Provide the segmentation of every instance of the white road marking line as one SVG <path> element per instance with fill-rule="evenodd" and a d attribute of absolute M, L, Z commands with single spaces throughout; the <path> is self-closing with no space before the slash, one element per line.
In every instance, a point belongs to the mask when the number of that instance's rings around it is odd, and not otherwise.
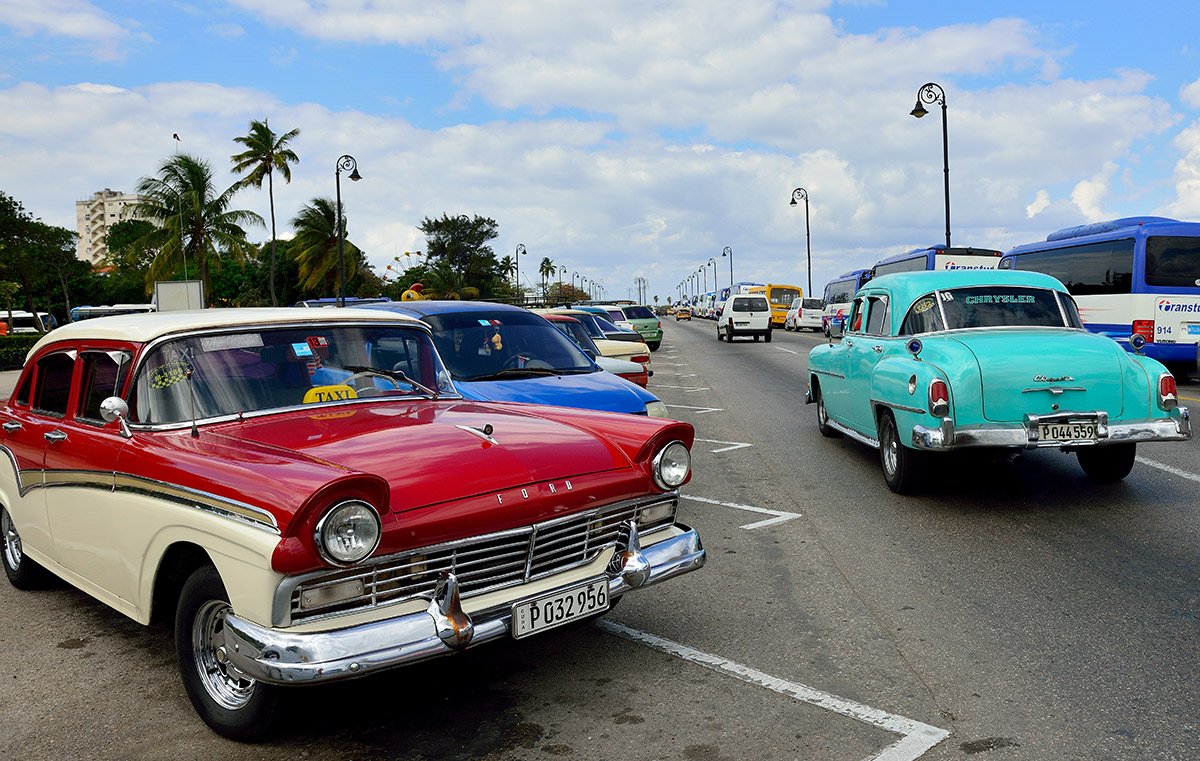
<path fill-rule="evenodd" d="M 621 637 L 712 670 L 764 688 L 776 693 L 903 736 L 899 740 L 864 761 L 912 761 L 923 755 L 950 735 L 949 731 L 914 720 L 867 706 L 802 684 L 791 682 L 769 674 L 649 633 L 641 631 L 607 619 L 601 619 L 596 622 L 597 627 L 615 636 Z"/>
<path fill-rule="evenodd" d="M 1181 477 L 1194 481 L 1200 482 L 1200 475 L 1194 474 L 1175 467 L 1139 456 L 1137 456 L 1136 461 Z"/>
<path fill-rule="evenodd" d="M 780 347 L 774 347 L 778 350 L 781 351 L 795 355 L 799 353 L 798 352 L 788 349 Z"/>
<path fill-rule="evenodd" d="M 661 365 L 662 366 L 678 367 L 685 366 L 687 363 L 669 362 L 665 362 L 660 360 L 659 362 L 652 362 L 656 367 Z"/>
<path fill-rule="evenodd" d="M 701 439 L 698 438 L 694 441 L 709 443 L 714 443 L 730 445 L 722 448 L 710 450 L 713 453 L 720 453 L 753 446 L 751 443 L 736 442 Z"/>
<path fill-rule="evenodd" d="M 697 373 L 691 373 L 689 374 L 681 374 L 677 377 L 684 378 L 688 378 L 697 377 Z"/>
<path fill-rule="evenodd" d="M 656 388 L 677 389 L 681 389 L 687 392 L 710 390 L 708 387 L 697 387 L 677 385 L 655 384 Z"/>
<path fill-rule="evenodd" d="M 696 414 L 702 414 L 719 411 L 723 411 L 723 408 L 712 408 L 683 405 L 671 404 L 664 405 L 669 408 L 674 408 L 691 410 L 696 411 Z"/>
<path fill-rule="evenodd" d="M 767 515 L 776 516 L 768 519 L 744 525 L 738 528 L 749 530 L 780 524 L 787 521 L 802 517 L 801 514 L 769 509 L 761 507 L 730 503 L 681 493 L 680 498 Z"/>

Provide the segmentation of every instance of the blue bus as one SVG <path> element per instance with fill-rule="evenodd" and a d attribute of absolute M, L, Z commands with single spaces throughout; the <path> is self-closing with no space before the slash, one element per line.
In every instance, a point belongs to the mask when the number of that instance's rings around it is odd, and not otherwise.
<path fill-rule="evenodd" d="M 1067 228 L 1051 233 L 1045 241 L 1014 247 L 1001 258 L 1000 269 L 1032 270 L 1049 274 L 1063 282 L 1076 300 L 1084 324 L 1089 330 L 1111 337 L 1128 348 L 1131 335 L 1140 334 L 1148 341 L 1143 352 L 1165 364 L 1195 368 L 1200 364 L 1200 236 L 1200 223 L 1184 222 L 1162 217 L 1138 216 Z"/>
<path fill-rule="evenodd" d="M 1002 253 L 998 250 L 968 247 L 948 247 L 944 245 L 935 245 L 917 249 L 882 259 L 872 267 L 872 277 L 898 272 L 973 269 L 996 269 Z"/>
<path fill-rule="evenodd" d="M 765 284 L 756 282 L 746 281 L 739 281 L 730 287 L 726 287 L 715 292 L 715 297 L 710 315 L 708 315 L 709 319 L 717 319 L 722 309 L 723 304 L 729 297 L 731 292 L 737 294 L 750 292 L 750 288 L 755 287 L 764 286 Z"/>
<path fill-rule="evenodd" d="M 826 285 L 824 293 L 824 308 L 822 318 L 822 330 L 828 337 L 830 323 L 835 320 L 840 323 L 847 314 L 854 295 L 872 276 L 870 269 L 858 269 L 844 273 Z"/>

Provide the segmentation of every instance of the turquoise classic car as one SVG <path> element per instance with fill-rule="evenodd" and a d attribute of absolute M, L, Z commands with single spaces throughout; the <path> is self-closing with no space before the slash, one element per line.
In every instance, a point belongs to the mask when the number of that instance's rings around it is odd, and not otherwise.
<path fill-rule="evenodd" d="M 834 326 L 834 341 L 813 348 L 809 356 L 807 402 L 816 404 L 818 428 L 824 436 L 846 435 L 879 449 L 886 483 L 897 494 L 915 491 L 936 454 L 977 447 L 1013 451 L 1048 447 L 1075 453 L 1086 476 L 1103 481 L 1121 480 L 1132 470 L 1137 442 L 1190 440 L 1189 410 L 1178 405 L 1175 379 L 1158 360 L 1127 352 L 1111 339 L 1084 330 L 1073 298 L 1058 280 L 1036 272 L 969 270 L 901 273 L 874 278 L 856 293 L 844 326 Z"/>

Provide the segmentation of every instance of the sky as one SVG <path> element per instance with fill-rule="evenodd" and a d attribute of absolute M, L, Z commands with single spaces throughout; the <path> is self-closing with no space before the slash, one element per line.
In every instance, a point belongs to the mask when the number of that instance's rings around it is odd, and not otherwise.
<path fill-rule="evenodd" d="M 530 287 L 543 257 L 562 268 L 564 281 L 599 283 L 607 299 L 635 298 L 638 278 L 663 302 L 692 287 L 726 286 L 733 280 L 796 284 L 819 293 L 834 276 L 896 253 L 945 241 L 941 107 L 919 120 L 909 115 L 922 84 L 934 81 L 945 93 L 953 244 L 1006 250 L 1072 225 L 1140 214 L 1200 220 L 1200 44 L 1194 34 L 1200 11 L 1184 0 L 1135 4 L 1109 2 L 814 0 L 240 0 L 0 0 L 0 188 L 45 222 L 75 229 L 74 203 L 103 188 L 130 191 L 179 149 L 210 162 L 223 189 L 235 181 L 230 161 L 251 120 L 267 119 L 277 133 L 299 128 L 292 182 L 275 186 L 280 237 L 290 237 L 290 219 L 315 197 L 334 197 L 337 157 L 354 156 L 364 180 L 341 185 L 348 234 L 382 275 L 397 257 L 426 248 L 418 227 L 425 216 L 481 215 L 497 221 L 496 256 L 512 255 L 521 243 L 520 279 Z M 266 190 L 245 189 L 233 205 L 269 216 Z M 809 194 L 807 238 L 804 205 L 788 205 L 797 186 Z M 256 228 L 252 240 L 269 240 L 269 230 Z"/>

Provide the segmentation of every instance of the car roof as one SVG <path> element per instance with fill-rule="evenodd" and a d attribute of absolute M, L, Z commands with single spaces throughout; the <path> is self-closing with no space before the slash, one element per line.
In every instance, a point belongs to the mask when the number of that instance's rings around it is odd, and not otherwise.
<path fill-rule="evenodd" d="M 444 314 L 479 311 L 525 313 L 530 311 L 522 307 L 498 302 L 451 300 L 415 300 L 372 305 L 363 305 L 362 309 L 374 311 L 387 311 L 421 317 Z"/>
<path fill-rule="evenodd" d="M 255 325 L 338 323 L 349 321 L 396 322 L 401 321 L 418 322 L 409 317 L 356 308 L 330 308 L 317 310 L 283 307 L 279 308 L 245 308 L 186 310 L 118 315 L 95 318 L 66 324 L 48 333 L 39 340 L 30 351 L 31 355 L 45 344 L 67 340 L 93 339 L 126 341 L 144 343 L 166 335 L 195 330 Z"/>
<path fill-rule="evenodd" d="M 934 290 L 989 285 L 1022 286 L 1045 288 L 1066 292 L 1065 286 L 1052 276 L 1037 272 L 1018 270 L 954 270 L 950 271 L 921 271 L 886 274 L 873 279 L 859 289 L 864 292 L 886 289 L 892 293 L 895 301 L 905 301 L 909 303 Z"/>

